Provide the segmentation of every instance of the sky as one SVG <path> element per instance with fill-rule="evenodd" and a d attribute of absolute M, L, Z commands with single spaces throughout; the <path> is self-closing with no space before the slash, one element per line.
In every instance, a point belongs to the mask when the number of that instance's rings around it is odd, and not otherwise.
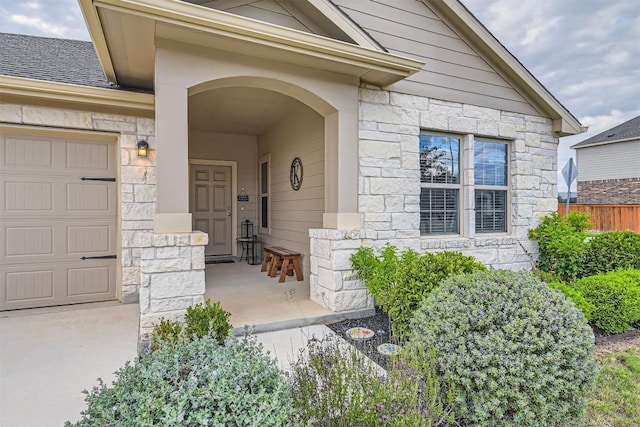
<path fill-rule="evenodd" d="M 570 146 L 639 115 L 640 111 L 640 0 L 461 0 L 464 4 L 525 67 L 585 126 L 589 127 L 588 133 L 561 139 L 558 158 L 559 171 L 574 154 Z M 14 33 L 83 40 L 90 40 L 77 0 L 1 0 L 0 5 L 0 32 Z M 559 177 L 559 188 L 566 190 L 563 180 Z"/>

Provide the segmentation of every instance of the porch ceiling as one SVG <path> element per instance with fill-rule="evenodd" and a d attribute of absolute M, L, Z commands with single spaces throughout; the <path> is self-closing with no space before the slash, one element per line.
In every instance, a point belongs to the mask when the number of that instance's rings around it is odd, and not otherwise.
<path fill-rule="evenodd" d="M 292 111 L 308 107 L 293 98 L 276 92 L 263 89 L 238 87 L 231 87 L 212 90 L 189 96 L 189 126 L 190 130 L 250 135 L 260 135 L 271 126 L 281 120 Z"/>
<path fill-rule="evenodd" d="M 364 82 L 385 86 L 400 80 L 422 69 L 425 63 L 384 52 L 231 14 L 184 2 L 168 0 L 79 0 L 81 7 L 102 66 L 108 79 L 121 85 L 152 89 L 153 85 L 155 44 L 156 39 L 165 39 L 292 64 L 358 77 Z"/>

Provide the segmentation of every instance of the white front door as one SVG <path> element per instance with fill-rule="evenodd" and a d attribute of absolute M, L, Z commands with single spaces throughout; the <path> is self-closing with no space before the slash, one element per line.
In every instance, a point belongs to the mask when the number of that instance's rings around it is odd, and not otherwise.
<path fill-rule="evenodd" d="M 230 255 L 232 251 L 232 220 L 231 179 L 232 175 L 230 166 L 200 165 L 192 163 L 190 173 L 190 210 L 192 214 L 193 228 L 209 234 L 209 242 L 205 249 L 205 255 Z"/>

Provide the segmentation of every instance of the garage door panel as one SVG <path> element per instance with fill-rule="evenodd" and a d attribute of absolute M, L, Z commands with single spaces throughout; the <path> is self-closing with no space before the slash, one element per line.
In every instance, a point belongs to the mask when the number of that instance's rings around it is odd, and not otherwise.
<path fill-rule="evenodd" d="M 69 183 L 66 186 L 66 212 L 87 211 L 108 213 L 112 201 L 109 192 L 110 187 L 114 187 L 113 185 L 103 184 Z"/>
<path fill-rule="evenodd" d="M 46 220 L 40 225 L 33 225 L 26 220 L 9 222 L 3 221 L 0 231 L 0 253 L 3 257 L 0 263 L 4 265 L 27 262 L 47 262 L 54 259 L 61 260 L 78 260 L 82 257 L 116 255 L 116 225 L 114 221 L 105 220 L 75 219 L 72 226 L 64 219 Z"/>
<path fill-rule="evenodd" d="M 98 173 L 101 177 L 106 174 L 114 175 L 116 164 L 115 151 L 110 143 L 102 141 L 76 140 L 57 139 L 38 136 L 18 135 L 0 135 L 0 163 L 5 171 L 18 171 L 33 170 L 39 173 L 43 171 L 52 175 L 75 175 L 86 172 Z"/>
<path fill-rule="evenodd" d="M 47 269 L 36 271 L 19 271 L 6 273 L 6 286 L 7 290 L 6 301 L 13 304 L 20 304 L 24 302 L 30 304 L 34 300 L 42 300 L 39 302 L 47 302 L 53 299 L 54 293 L 54 273 L 53 269 Z"/>
<path fill-rule="evenodd" d="M 109 293 L 112 280 L 112 269 L 108 266 L 102 266 L 98 267 L 74 268 L 67 269 L 67 279 L 68 287 L 67 291 L 69 296 L 81 296 L 95 294 L 105 294 Z"/>
<path fill-rule="evenodd" d="M 111 300 L 116 298 L 116 259 L 90 259 L 116 255 L 117 183 L 109 181 L 83 180 L 83 178 L 115 178 L 116 158 L 115 144 L 102 141 L 69 140 L 55 137 L 0 134 L 0 310 L 6 310 Z"/>
<path fill-rule="evenodd" d="M 48 170 L 53 167 L 52 156 L 52 141 L 49 139 L 32 139 L 24 137 L 11 137 L 7 137 L 2 150 L 4 154 L 2 163 L 8 167 L 19 167 L 22 169 L 31 167 L 41 169 L 45 166 Z"/>
<path fill-rule="evenodd" d="M 47 227 L 31 226 L 18 226 L 16 227 L 6 227 L 6 252 L 3 254 L 7 257 L 38 255 L 53 255 L 54 251 L 53 243 L 54 239 L 54 226 Z"/>
<path fill-rule="evenodd" d="M 3 174 L 0 178 L 0 185 L 5 196 L 0 200 L 0 214 L 6 218 L 20 218 L 27 215 L 39 218 L 42 217 L 61 216 L 68 218 L 96 217 L 115 218 L 117 203 L 117 190 L 115 182 L 102 182 L 80 181 L 80 177 L 50 177 L 27 175 Z"/>
<path fill-rule="evenodd" d="M 0 267 L 0 306 L 4 310 L 101 301 L 113 300 L 115 295 L 115 280 L 116 264 L 114 260 L 86 260 L 79 263 L 59 262 L 49 264 L 43 263 L 26 266 L 16 266 Z"/>
<path fill-rule="evenodd" d="M 5 183 L 5 204 L 7 213 L 15 212 L 34 211 L 42 211 L 53 212 L 53 184 L 46 182 L 24 182 L 10 181 Z"/>
<path fill-rule="evenodd" d="M 108 143 L 89 143 L 82 141 L 68 141 L 66 144 L 66 168 L 71 169 L 86 169 L 95 172 L 100 171 L 105 172 L 112 169 L 113 163 L 109 157 L 110 152 Z"/>
<path fill-rule="evenodd" d="M 109 245 L 113 240 L 115 230 L 115 226 L 105 225 L 91 225 L 89 226 L 71 226 L 67 227 L 67 254 L 80 254 L 93 256 L 97 254 L 106 254 L 111 251 L 116 250 Z"/>

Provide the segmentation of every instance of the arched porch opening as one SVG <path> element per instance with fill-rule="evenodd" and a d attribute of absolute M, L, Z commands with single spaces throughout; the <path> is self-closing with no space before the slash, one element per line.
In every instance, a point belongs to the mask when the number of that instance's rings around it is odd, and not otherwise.
<path fill-rule="evenodd" d="M 330 118 L 338 112 L 325 101 L 305 89 L 277 80 L 252 77 L 238 77 L 221 79 L 200 84 L 188 89 L 189 208 L 193 229 L 207 232 L 210 240 L 205 249 L 206 298 L 220 300 L 225 308 L 233 313 L 234 324 L 253 324 L 275 322 L 296 317 L 321 316 L 329 313 L 327 309 L 310 301 L 311 260 L 309 230 L 322 228 L 325 210 L 338 202 L 329 200 L 337 195 L 331 189 L 327 173 L 333 144 L 337 144 L 337 121 Z M 247 231 L 261 241 L 254 249 L 255 262 L 262 260 L 257 246 L 278 246 L 300 253 L 303 281 L 297 281 L 295 276 L 289 277 L 282 283 L 260 271 L 260 264 L 248 265 L 246 249 L 238 239 L 244 237 Z M 295 158 L 302 163 L 302 183 L 297 191 L 291 183 L 291 165 Z M 236 260 L 233 264 L 221 261 Z"/>

